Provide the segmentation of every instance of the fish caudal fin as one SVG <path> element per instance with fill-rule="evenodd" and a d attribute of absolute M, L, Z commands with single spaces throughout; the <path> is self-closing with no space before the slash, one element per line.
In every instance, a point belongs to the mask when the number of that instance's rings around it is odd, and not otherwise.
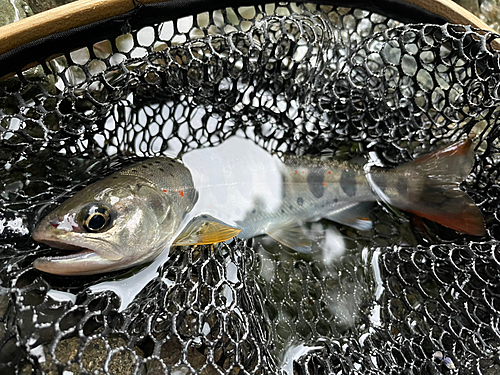
<path fill-rule="evenodd" d="M 459 183 L 467 177 L 473 165 L 474 157 L 471 140 L 467 139 L 453 144 L 389 171 L 371 171 L 367 175 L 373 189 L 381 199 L 389 204 L 465 234 L 481 236 L 486 233 L 483 217 L 479 209 L 467 194 L 459 189 Z"/>

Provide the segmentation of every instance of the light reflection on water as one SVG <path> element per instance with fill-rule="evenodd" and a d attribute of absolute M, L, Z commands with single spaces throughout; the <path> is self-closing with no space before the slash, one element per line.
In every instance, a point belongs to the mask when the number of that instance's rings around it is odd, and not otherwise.
<path fill-rule="evenodd" d="M 376 249 L 373 253 L 371 262 L 372 268 L 376 283 L 376 289 L 375 296 L 376 300 L 379 300 L 384 290 L 383 281 L 380 268 L 379 262 L 379 258 L 381 253 L 381 249 Z"/>
<path fill-rule="evenodd" d="M 284 359 L 282 365 L 282 369 L 286 375 L 294 375 L 293 366 L 294 362 L 311 352 L 315 350 L 322 349 L 322 346 L 307 346 L 303 344 L 299 344 L 301 345 L 292 346 L 288 348 L 285 354 Z"/>
<path fill-rule="evenodd" d="M 149 282 L 159 276 L 159 268 L 169 259 L 169 248 L 162 252 L 152 263 L 135 274 L 127 278 L 118 280 L 106 281 L 90 286 L 90 290 L 94 293 L 97 293 L 107 291 L 112 291 L 120 297 L 120 305 L 117 311 L 121 312 L 126 309 Z"/>
<path fill-rule="evenodd" d="M 335 227 L 333 223 L 325 227 L 322 223 L 318 222 L 311 224 L 311 232 L 308 233 L 310 238 L 314 240 L 321 251 L 322 256 L 322 260 L 327 266 L 340 259 L 346 250 L 346 244 L 344 238 L 337 228 Z"/>

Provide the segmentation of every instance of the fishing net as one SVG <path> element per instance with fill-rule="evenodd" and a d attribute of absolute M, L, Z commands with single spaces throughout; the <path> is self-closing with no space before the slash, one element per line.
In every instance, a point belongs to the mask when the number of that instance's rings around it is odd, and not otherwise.
<path fill-rule="evenodd" d="M 500 67 L 498 54 L 490 44 L 499 36 L 449 24 L 410 24 L 411 19 L 392 17 L 368 10 L 303 3 L 275 3 L 234 8 L 187 10 L 188 14 L 162 12 L 163 21 L 137 20 L 135 11 L 111 27 L 117 34 L 104 40 L 101 36 L 76 39 L 77 46 L 58 45 L 59 50 L 30 55 L 36 47 L 3 57 L 0 85 L 0 373 L 5 374 L 371 374 L 500 374 L 500 269 L 498 200 L 499 196 Z M 372 158 L 379 166 L 392 167 L 468 135 L 475 135 L 476 159 L 472 173 L 461 186 L 481 208 L 489 234 L 483 238 L 468 237 L 379 204 L 372 212 L 373 231 L 361 232 L 323 220 L 309 225 L 319 236 L 311 254 L 298 254 L 265 236 L 207 247 L 173 248 L 165 263 L 127 307 L 113 290 L 93 291 L 92 286 L 111 280 L 127 280 L 136 270 L 84 277 L 60 277 L 39 272 L 31 265 L 36 257 L 63 253 L 32 241 L 30 233 L 41 216 L 85 186 L 144 157 L 214 146 L 233 135 L 250 138 L 271 152 L 351 160 Z M 332 247 L 331 233 L 339 233 L 343 246 Z M 11 63 L 22 54 L 24 61 Z"/>

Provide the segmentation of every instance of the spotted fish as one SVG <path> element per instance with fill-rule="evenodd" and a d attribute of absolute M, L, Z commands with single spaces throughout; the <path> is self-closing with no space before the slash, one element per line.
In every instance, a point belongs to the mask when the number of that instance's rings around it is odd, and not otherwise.
<path fill-rule="evenodd" d="M 302 230 L 303 223 L 324 218 L 361 230 L 369 230 L 372 225 L 369 215 L 373 203 L 379 201 L 418 215 L 465 234 L 481 236 L 486 232 L 481 211 L 458 185 L 470 172 L 474 158 L 471 139 L 458 142 L 390 170 L 364 168 L 354 164 L 320 160 L 308 157 L 289 157 L 284 160 L 270 154 L 249 140 L 233 137 L 219 146 L 186 153 L 181 159 L 166 157 L 152 158 L 126 168 L 89 186 L 69 199 L 39 222 L 33 233 L 33 238 L 57 248 L 77 251 L 63 256 L 37 258 L 34 265 L 38 270 L 61 275 L 85 275 L 118 270 L 151 261 L 167 248 L 184 245 L 209 244 L 225 241 L 234 237 L 247 238 L 267 234 L 283 244 L 299 252 L 309 252 L 312 242 Z"/>

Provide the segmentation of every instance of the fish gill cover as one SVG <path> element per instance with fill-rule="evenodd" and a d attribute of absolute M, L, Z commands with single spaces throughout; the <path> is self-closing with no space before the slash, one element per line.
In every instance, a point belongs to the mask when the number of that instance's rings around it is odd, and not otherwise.
<path fill-rule="evenodd" d="M 499 344 L 500 284 L 498 150 L 500 123 L 500 59 L 489 43 L 497 36 L 454 25 L 409 25 L 370 11 L 309 4 L 281 3 L 211 11 L 146 27 L 65 53 L 0 81 L 0 182 L 0 373 L 5 374 L 279 374 L 376 374 L 500 374 Z M 58 250 L 34 242 L 29 235 L 40 218 L 56 205 L 94 181 L 144 157 L 181 152 L 216 145 L 234 134 L 250 138 L 277 155 L 318 155 L 344 160 L 369 157 L 381 166 L 392 167 L 474 133 L 476 156 L 473 172 L 461 186 L 481 209 L 489 234 L 483 238 L 469 237 L 381 205 L 372 210 L 373 230 L 364 233 L 326 221 L 310 224 L 324 242 L 309 255 L 296 253 L 265 237 L 207 247 L 173 249 L 159 270 L 126 307 L 114 291 L 94 287 L 127 280 L 137 271 L 69 278 L 41 273 L 33 268 L 33 260 L 41 256 L 58 254 Z M 339 230 L 344 246 L 331 246 Z"/>

